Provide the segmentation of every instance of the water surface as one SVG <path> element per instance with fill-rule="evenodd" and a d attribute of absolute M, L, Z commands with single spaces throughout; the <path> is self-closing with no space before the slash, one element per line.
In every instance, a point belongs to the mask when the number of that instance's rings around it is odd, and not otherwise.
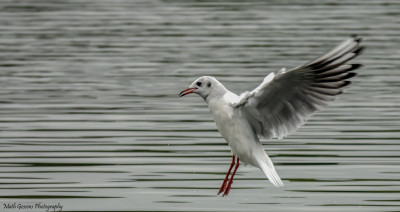
<path fill-rule="evenodd" d="M 17 1 L 7 0 L 0 3 L 0 208 L 5 211 L 22 211 L 5 209 L 3 203 L 30 203 L 63 204 L 63 211 L 345 211 L 400 211 L 400 206 L 400 108 L 400 51 L 400 5 L 398 1 L 363 0 L 355 1 L 328 1 L 317 3 L 303 0 L 291 1 L 198 1 L 194 0 L 80 1 Z M 229 89 L 237 93 L 255 88 L 267 74 L 285 67 L 290 68 L 300 65 L 326 51 L 351 34 L 363 36 L 367 51 L 355 61 L 364 64 L 354 82 L 339 99 L 317 114 L 296 133 L 283 140 L 263 140 L 265 146 L 286 186 L 281 189 L 274 188 L 257 168 L 240 166 L 229 197 L 220 198 L 216 194 L 231 160 L 229 148 L 219 134 L 203 100 L 195 95 L 178 99 L 177 94 L 199 76 L 206 75 L 216 76 Z"/>

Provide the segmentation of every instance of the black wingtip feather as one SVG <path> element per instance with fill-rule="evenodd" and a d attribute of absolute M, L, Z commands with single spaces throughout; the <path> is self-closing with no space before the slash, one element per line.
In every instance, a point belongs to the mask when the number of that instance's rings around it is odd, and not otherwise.
<path fill-rule="evenodd" d="M 349 71 L 352 71 L 360 68 L 364 66 L 361 64 L 351 64 L 351 70 Z"/>
<path fill-rule="evenodd" d="M 353 72 L 349 72 L 351 73 L 346 73 L 348 74 L 341 79 L 342 80 L 343 80 L 351 78 L 357 75 L 357 73 Z"/>
<path fill-rule="evenodd" d="M 344 87 L 349 85 L 353 82 L 349 81 L 343 81 L 343 85 L 340 87 Z"/>
<path fill-rule="evenodd" d="M 335 61 L 341 58 L 351 52 L 354 53 L 354 56 L 348 59 L 342 63 L 336 64 L 336 67 L 341 65 L 352 59 L 362 53 L 365 47 L 364 46 L 360 46 L 360 42 L 363 40 L 361 38 L 357 37 L 357 35 L 353 36 L 354 41 L 358 43 L 357 44 L 355 47 L 348 51 L 344 52 L 341 53 L 326 59 L 310 65 L 313 69 L 320 69 L 325 68 L 330 69 L 335 68 L 335 66 L 327 67 Z"/>
<path fill-rule="evenodd" d="M 362 39 L 361 36 L 360 38 L 358 34 L 352 34 L 351 36 L 354 40 L 355 41 L 359 43 L 363 40 Z"/>
<path fill-rule="evenodd" d="M 355 53 L 357 55 L 361 54 L 361 52 L 362 54 L 365 48 L 364 46 L 360 46 L 355 50 L 352 52 Z"/>
<path fill-rule="evenodd" d="M 348 68 L 343 69 L 339 72 L 334 72 L 330 73 L 330 71 L 333 69 L 321 69 L 313 71 L 313 73 L 319 75 L 316 77 L 323 78 L 330 77 L 332 76 L 339 75 L 339 74 L 355 70 L 363 66 L 360 64 L 350 64 L 345 66 L 351 66 Z M 324 74 L 325 73 L 327 74 Z"/>
<path fill-rule="evenodd" d="M 350 73 L 346 73 L 339 75 L 335 75 L 331 77 L 323 78 L 321 78 L 314 81 L 317 83 L 324 83 L 335 82 L 339 82 L 353 77 L 357 75 L 357 73 L 353 72 L 348 72 Z"/>
<path fill-rule="evenodd" d="M 355 42 L 360 43 L 362 40 L 362 38 L 357 35 L 359 34 L 352 34 L 351 36 L 354 40 Z"/>

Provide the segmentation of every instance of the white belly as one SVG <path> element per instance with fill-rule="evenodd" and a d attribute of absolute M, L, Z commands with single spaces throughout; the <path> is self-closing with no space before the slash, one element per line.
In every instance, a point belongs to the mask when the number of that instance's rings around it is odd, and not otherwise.
<path fill-rule="evenodd" d="M 227 105 L 213 110 L 212 111 L 216 125 L 223 138 L 227 141 L 231 149 L 233 154 L 237 156 L 243 162 L 258 167 L 258 164 L 253 157 L 252 151 L 256 148 L 259 148 L 259 141 L 257 136 L 251 128 L 249 124 L 246 120 L 241 117 L 240 111 L 234 110 L 231 106 Z"/>

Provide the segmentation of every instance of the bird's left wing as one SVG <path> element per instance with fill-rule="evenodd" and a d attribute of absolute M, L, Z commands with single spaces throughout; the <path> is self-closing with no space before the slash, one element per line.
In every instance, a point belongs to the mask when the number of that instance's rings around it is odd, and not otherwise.
<path fill-rule="evenodd" d="M 298 127 L 304 123 L 312 114 L 330 101 L 334 100 L 335 96 L 342 93 L 342 88 L 351 82 L 346 80 L 356 75 L 354 72 L 349 72 L 360 67 L 360 64 L 344 64 L 348 61 L 359 55 L 363 48 L 360 44 L 361 38 L 353 37 L 342 43 L 326 54 L 304 65 L 288 71 L 282 70 L 276 74 L 272 73 L 266 77 L 262 83 L 257 88 L 252 91 L 241 94 L 239 101 L 232 105 L 241 110 L 242 114 L 247 118 L 258 135 L 267 138 L 277 137 L 281 138 L 296 131 Z"/>

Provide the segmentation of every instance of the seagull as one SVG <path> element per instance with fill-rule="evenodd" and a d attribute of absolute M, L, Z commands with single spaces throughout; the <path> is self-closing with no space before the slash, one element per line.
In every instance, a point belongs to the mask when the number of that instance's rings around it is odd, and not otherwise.
<path fill-rule="evenodd" d="M 315 112 L 325 106 L 337 96 L 343 92 L 342 88 L 350 84 L 349 79 L 356 75 L 353 70 L 360 68 L 362 64 L 346 64 L 363 51 L 364 47 L 360 45 L 362 39 L 353 35 L 341 43 L 326 54 L 298 67 L 288 70 L 284 69 L 266 76 L 261 84 L 253 90 L 245 92 L 239 96 L 231 92 L 220 82 L 212 76 L 204 76 L 197 79 L 186 89 L 179 93 L 179 98 L 192 93 L 196 93 L 204 99 L 210 109 L 219 132 L 228 144 L 232 152 L 232 161 L 224 180 L 219 190 L 218 195 L 224 192 L 222 196 L 228 195 L 236 172 L 239 167 L 239 161 L 245 164 L 249 164 L 260 169 L 275 187 L 280 187 L 284 185 L 271 160 L 264 150 L 259 137 L 268 139 L 275 138 L 282 138 L 293 133 Z"/>

